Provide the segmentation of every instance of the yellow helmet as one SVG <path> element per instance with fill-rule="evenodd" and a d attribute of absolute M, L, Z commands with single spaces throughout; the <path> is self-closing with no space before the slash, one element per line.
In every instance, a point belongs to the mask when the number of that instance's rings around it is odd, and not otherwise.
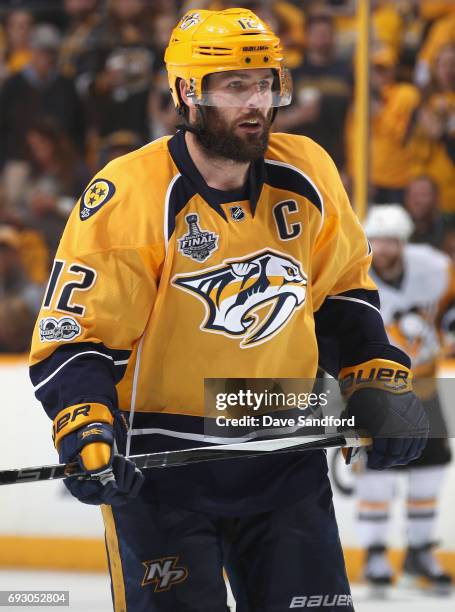
<path fill-rule="evenodd" d="M 283 106 L 290 103 L 292 94 L 291 82 L 288 72 L 284 67 L 283 52 L 279 38 L 272 32 L 268 26 L 249 10 L 232 8 L 221 11 L 193 10 L 186 13 L 174 29 L 165 53 L 165 60 L 172 97 L 177 108 L 182 106 L 178 88 L 178 80 L 182 79 L 186 82 L 189 95 L 195 98 L 196 103 L 203 103 L 203 78 L 212 73 L 246 69 L 269 68 L 275 71 L 276 76 L 272 106 Z"/>

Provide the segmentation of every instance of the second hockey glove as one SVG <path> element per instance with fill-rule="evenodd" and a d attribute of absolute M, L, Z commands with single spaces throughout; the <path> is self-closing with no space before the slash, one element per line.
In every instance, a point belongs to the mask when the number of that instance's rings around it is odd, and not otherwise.
<path fill-rule="evenodd" d="M 69 407 L 59 412 L 54 421 L 54 440 L 61 462 L 66 463 L 77 460 L 82 471 L 86 473 L 88 477 L 69 477 L 64 481 L 71 494 L 84 503 L 117 505 L 125 503 L 137 495 L 144 479 L 143 473 L 129 460 L 121 455 L 114 455 L 114 417 L 108 408 L 102 404 L 94 403 L 86 403 Z M 96 479 L 89 479 L 88 476 L 96 476 Z"/>
<path fill-rule="evenodd" d="M 368 454 L 367 466 L 372 469 L 382 469 L 397 465 L 405 465 L 419 457 L 425 446 L 429 430 L 429 421 L 421 401 L 412 390 L 410 369 L 399 363 L 384 359 L 374 359 L 349 368 L 343 368 L 340 372 L 340 388 L 347 401 L 344 417 L 354 417 L 356 429 L 363 429 L 370 433 L 373 438 L 373 445 Z"/>

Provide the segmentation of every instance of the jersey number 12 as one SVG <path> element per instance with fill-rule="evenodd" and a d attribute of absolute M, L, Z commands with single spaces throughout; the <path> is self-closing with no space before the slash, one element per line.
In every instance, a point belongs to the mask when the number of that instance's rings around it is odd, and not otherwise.
<path fill-rule="evenodd" d="M 63 285 L 58 294 L 55 310 L 66 313 L 82 316 L 85 311 L 85 307 L 81 305 L 72 303 L 71 298 L 74 291 L 87 291 L 94 285 L 96 278 L 96 271 L 86 266 L 74 263 L 68 266 L 68 272 L 79 277 L 75 280 L 70 280 Z M 55 260 L 43 302 L 43 308 L 46 309 L 50 308 L 58 281 L 67 263 L 61 260 Z"/>

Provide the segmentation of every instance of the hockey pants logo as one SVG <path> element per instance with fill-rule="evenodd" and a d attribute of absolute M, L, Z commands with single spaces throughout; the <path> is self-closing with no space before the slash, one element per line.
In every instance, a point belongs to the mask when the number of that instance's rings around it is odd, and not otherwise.
<path fill-rule="evenodd" d="M 147 568 L 142 582 L 142 586 L 145 586 L 149 584 L 154 584 L 154 592 L 160 592 L 167 591 L 174 585 L 184 581 L 188 576 L 188 570 L 184 567 L 178 567 L 177 565 L 179 558 L 177 557 L 166 557 L 161 559 L 143 562 L 143 565 Z"/>
<path fill-rule="evenodd" d="M 335 607 L 353 607 L 353 603 L 351 595 L 344 594 L 328 595 L 324 595 L 301 596 L 296 596 L 292 598 L 289 609 L 308 608 L 314 608 L 312 607 L 322 608 L 326 607 L 331 609 Z"/>

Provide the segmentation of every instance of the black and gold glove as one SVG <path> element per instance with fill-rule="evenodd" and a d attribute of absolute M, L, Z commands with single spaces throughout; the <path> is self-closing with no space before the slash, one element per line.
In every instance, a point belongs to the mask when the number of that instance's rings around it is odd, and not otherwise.
<path fill-rule="evenodd" d="M 412 389 L 412 373 L 405 365 L 386 359 L 373 359 L 350 367 L 344 367 L 339 374 L 339 382 L 341 391 L 347 402 L 343 417 L 354 417 L 356 429 L 366 430 L 373 438 L 373 444 L 368 454 L 368 467 L 374 469 L 382 469 L 397 465 L 405 465 L 419 457 L 425 446 L 429 430 L 429 421 L 422 403 Z"/>
<path fill-rule="evenodd" d="M 68 407 L 58 413 L 54 421 L 54 443 L 59 453 L 60 461 L 66 463 L 77 460 L 82 470 L 89 477 L 95 476 L 98 478 L 69 477 L 63 482 L 74 496 L 84 503 L 118 505 L 126 502 L 136 496 L 145 477 L 133 462 L 121 455 L 114 455 L 114 417 L 108 407 L 99 403 L 85 403 Z"/>

